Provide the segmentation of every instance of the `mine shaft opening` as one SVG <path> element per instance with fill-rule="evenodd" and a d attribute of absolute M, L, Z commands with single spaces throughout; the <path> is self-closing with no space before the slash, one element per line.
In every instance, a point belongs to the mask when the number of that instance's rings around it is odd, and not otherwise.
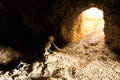
<path fill-rule="evenodd" d="M 81 13 L 82 20 L 81 21 L 81 32 L 84 33 L 83 36 L 88 35 L 93 35 L 98 34 L 96 35 L 100 36 L 104 38 L 105 37 L 104 32 L 104 24 L 105 24 L 103 11 L 99 9 L 96 7 L 92 7 L 87 9 Z"/>

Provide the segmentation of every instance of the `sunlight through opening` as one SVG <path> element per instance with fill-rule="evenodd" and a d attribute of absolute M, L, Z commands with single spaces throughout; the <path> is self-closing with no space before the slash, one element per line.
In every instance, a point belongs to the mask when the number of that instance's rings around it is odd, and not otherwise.
<path fill-rule="evenodd" d="M 82 12 L 81 17 L 82 18 L 81 23 L 81 32 L 85 34 L 82 35 L 88 35 L 92 33 L 92 34 L 98 32 L 99 33 L 100 32 L 105 33 L 103 32 L 104 26 L 104 22 L 105 24 L 103 17 L 104 17 L 103 12 L 103 11 L 95 7 L 92 7 Z"/>

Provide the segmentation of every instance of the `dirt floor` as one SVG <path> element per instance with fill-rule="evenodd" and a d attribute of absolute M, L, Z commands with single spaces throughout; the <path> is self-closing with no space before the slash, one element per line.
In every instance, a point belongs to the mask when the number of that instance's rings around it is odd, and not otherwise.
<path fill-rule="evenodd" d="M 0 80 L 120 80 L 120 62 L 117 56 L 114 52 L 109 49 L 108 49 L 107 45 L 104 44 L 104 33 L 102 32 L 100 33 L 92 33 L 92 34 L 81 39 L 80 41 L 73 44 L 69 44 L 61 50 L 57 50 L 50 52 L 45 52 L 44 55 L 45 53 L 43 60 L 39 60 L 34 62 L 30 64 L 23 63 L 21 60 L 21 62 L 16 69 L 11 70 L 13 71 L 8 71 L 6 72 L 0 71 Z"/>

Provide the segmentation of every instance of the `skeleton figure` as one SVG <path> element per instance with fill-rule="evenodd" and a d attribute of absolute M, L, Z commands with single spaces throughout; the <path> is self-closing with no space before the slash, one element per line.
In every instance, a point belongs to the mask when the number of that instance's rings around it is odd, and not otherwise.
<path fill-rule="evenodd" d="M 63 50 L 57 47 L 54 42 L 54 37 L 53 36 L 49 36 L 48 41 L 45 45 L 45 47 L 44 51 L 45 51 L 44 55 L 48 55 L 50 51 L 51 53 L 52 51 L 50 49 L 52 45 L 54 46 L 56 50 L 60 51 L 64 51 Z"/>
<path fill-rule="evenodd" d="M 45 51 L 44 55 L 48 55 L 50 51 L 51 53 L 51 50 L 50 49 L 52 45 L 53 40 L 54 42 L 54 37 L 53 36 L 49 36 L 48 41 L 45 45 L 45 49 L 43 50 Z"/>

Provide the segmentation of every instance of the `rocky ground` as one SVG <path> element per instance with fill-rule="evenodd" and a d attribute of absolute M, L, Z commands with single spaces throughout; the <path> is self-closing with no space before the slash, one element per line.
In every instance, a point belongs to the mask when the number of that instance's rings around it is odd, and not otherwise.
<path fill-rule="evenodd" d="M 102 32 L 100 33 L 93 33 L 90 35 L 86 36 L 79 41 L 79 42 L 72 44 L 72 43 L 63 48 L 62 51 L 56 50 L 50 53 L 49 52 L 45 52 L 46 55 L 44 56 L 43 60 L 39 60 L 34 62 L 30 64 L 23 63 L 21 60 L 21 62 L 16 69 L 14 69 L 11 71 L 6 71 L 8 72 L 1 71 L 0 74 L 0 80 L 120 80 L 120 63 L 119 59 L 115 53 L 109 49 L 108 49 L 107 45 L 104 44 L 104 33 Z"/>

